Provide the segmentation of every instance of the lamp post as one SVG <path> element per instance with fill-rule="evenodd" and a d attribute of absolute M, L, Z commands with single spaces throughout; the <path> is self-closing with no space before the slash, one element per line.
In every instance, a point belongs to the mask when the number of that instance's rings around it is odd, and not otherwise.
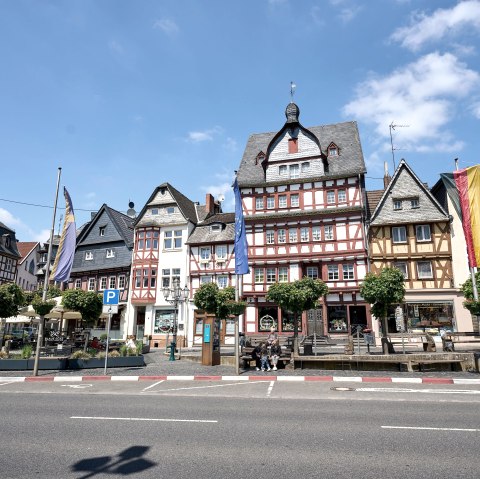
<path fill-rule="evenodd" d="M 169 361 L 175 361 L 175 354 L 177 338 L 178 316 L 178 303 L 186 301 L 188 299 L 189 291 L 188 287 L 181 288 L 179 279 L 173 279 L 173 288 L 166 287 L 162 288 L 163 295 L 165 300 L 170 303 L 174 305 L 174 311 L 173 334 L 172 341 L 170 347 L 170 354 Z"/>

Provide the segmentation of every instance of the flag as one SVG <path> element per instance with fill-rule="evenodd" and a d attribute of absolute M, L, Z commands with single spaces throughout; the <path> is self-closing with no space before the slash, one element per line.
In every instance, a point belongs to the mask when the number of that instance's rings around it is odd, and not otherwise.
<path fill-rule="evenodd" d="M 240 275 L 249 273 L 248 258 L 248 246 L 246 237 L 245 224 L 242 207 L 242 204 L 240 192 L 236 178 L 233 187 L 234 188 L 235 204 L 235 239 L 234 243 L 235 263 L 235 274 Z"/>
<path fill-rule="evenodd" d="M 76 242 L 76 229 L 73 206 L 68 191 L 64 187 L 64 194 L 66 203 L 65 218 L 64 224 L 54 264 L 51 271 L 50 280 L 58 282 L 64 282 L 69 280 L 75 252 Z"/>
<path fill-rule="evenodd" d="M 460 205 L 462 213 L 462 222 L 467 248 L 468 261 L 471 268 L 476 267 L 480 264 L 480 164 L 472 167 L 452 172 L 459 195 Z"/>

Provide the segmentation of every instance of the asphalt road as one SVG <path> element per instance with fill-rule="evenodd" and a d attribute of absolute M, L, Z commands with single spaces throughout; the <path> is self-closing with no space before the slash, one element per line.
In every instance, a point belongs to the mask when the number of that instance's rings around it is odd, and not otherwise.
<path fill-rule="evenodd" d="M 113 382 L 109 381 L 24 383 L 0 381 L 0 406 L 2 413 L 0 428 L 0 478 L 105 478 L 109 477 L 174 478 L 310 478 L 314 477 L 331 478 L 477 478 L 480 446 L 480 387 L 476 385 L 451 385 L 293 382 L 256 381 L 252 382 L 172 381 Z"/>

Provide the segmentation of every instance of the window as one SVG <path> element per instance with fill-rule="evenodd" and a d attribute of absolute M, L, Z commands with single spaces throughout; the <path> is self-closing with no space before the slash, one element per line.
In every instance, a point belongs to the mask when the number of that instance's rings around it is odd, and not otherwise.
<path fill-rule="evenodd" d="M 286 176 L 288 170 L 286 165 L 280 165 L 279 168 L 279 175 L 282 176 Z"/>
<path fill-rule="evenodd" d="M 266 244 L 274 244 L 274 231 L 272 230 L 267 230 L 266 233 Z"/>
<path fill-rule="evenodd" d="M 272 195 L 272 197 L 267 197 L 267 209 L 274 209 L 275 207 L 275 199 Z"/>
<path fill-rule="evenodd" d="M 104 235 L 105 237 L 105 231 L 106 227 L 104 226 L 100 227 L 99 228 L 99 236 L 103 237 Z"/>
<path fill-rule="evenodd" d="M 343 280 L 353 280 L 355 279 L 354 274 L 354 266 L 351 264 L 345 264 L 347 265 L 342 265 L 343 273 Z"/>
<path fill-rule="evenodd" d="M 418 278 L 421 279 L 433 278 L 433 276 L 432 265 L 430 261 L 420 261 L 418 262 L 417 263 L 417 268 Z"/>
<path fill-rule="evenodd" d="M 417 198 L 415 198 L 410 200 L 411 208 L 414 209 L 419 208 L 419 199 Z"/>
<path fill-rule="evenodd" d="M 292 194 L 290 197 L 291 208 L 292 207 L 298 207 L 299 205 L 299 195 L 297 194 Z"/>
<path fill-rule="evenodd" d="M 327 240 L 332 240 L 334 239 L 333 232 L 333 226 L 329 225 L 331 226 L 324 226 L 324 239 Z"/>
<path fill-rule="evenodd" d="M 211 256 L 211 251 L 210 247 L 201 247 L 200 250 L 200 260 L 208 262 L 210 260 Z"/>
<path fill-rule="evenodd" d="M 339 278 L 339 276 L 338 265 L 328 265 L 328 280 L 331 281 L 338 280 Z"/>
<path fill-rule="evenodd" d="M 171 206 L 173 207 L 166 207 L 165 210 L 166 215 L 173 215 L 175 212 L 175 207 Z"/>
<path fill-rule="evenodd" d="M 276 280 L 276 268 L 272 267 L 274 268 L 266 268 L 266 282 L 270 284 L 275 282 Z"/>
<path fill-rule="evenodd" d="M 327 204 L 335 204 L 335 192 L 332 190 L 328 191 L 327 192 Z"/>
<path fill-rule="evenodd" d="M 93 260 L 93 252 L 89 251 L 88 250 L 85 254 L 85 260 L 90 261 L 88 260 Z"/>
<path fill-rule="evenodd" d="M 328 151 L 328 155 L 331 156 L 336 156 L 338 155 L 338 151 L 337 147 L 331 146 L 333 147 L 329 147 Z"/>
<path fill-rule="evenodd" d="M 285 195 L 281 195 L 278 197 L 279 203 L 279 208 L 286 208 L 287 206 L 287 196 Z"/>
<path fill-rule="evenodd" d="M 314 266 L 308 266 L 306 269 L 306 276 L 309 278 L 314 279 L 318 279 L 318 267 Z"/>
<path fill-rule="evenodd" d="M 88 291 L 95 291 L 95 278 L 89 278 L 88 283 Z"/>
<path fill-rule="evenodd" d="M 219 245 L 215 247 L 216 260 L 223 260 L 227 258 L 227 246 L 225 245 Z"/>
<path fill-rule="evenodd" d="M 263 197 L 257 197 L 256 200 L 256 210 L 263 210 L 264 208 L 264 201 Z"/>
<path fill-rule="evenodd" d="M 210 227 L 210 231 L 213 232 L 217 232 L 222 230 L 221 225 L 217 224 L 212 224 Z"/>
<path fill-rule="evenodd" d="M 293 179 L 299 178 L 299 165 L 297 164 L 295 165 L 290 165 L 289 169 L 290 173 L 290 178 Z"/>
<path fill-rule="evenodd" d="M 408 274 L 407 263 L 405 262 L 395 262 L 393 266 L 402 272 L 403 275 L 405 279 L 408 279 Z"/>
<path fill-rule="evenodd" d="M 301 165 L 301 173 L 308 173 L 310 170 L 310 163 L 308 162 L 303 162 Z"/>
<path fill-rule="evenodd" d="M 417 225 L 416 228 L 416 237 L 417 241 L 421 242 L 430 241 L 431 239 L 430 225 Z"/>
<path fill-rule="evenodd" d="M 292 154 L 294 153 L 298 153 L 298 139 L 296 138 L 290 138 L 288 141 L 288 153 Z"/>
<path fill-rule="evenodd" d="M 264 281 L 264 269 L 262 268 L 255 268 L 254 273 L 255 271 L 255 283 L 263 283 Z"/>
<path fill-rule="evenodd" d="M 106 252 L 106 258 L 114 258 L 115 256 L 114 250 L 112 249 L 107 249 Z"/>
<path fill-rule="evenodd" d="M 109 276 L 109 289 L 115 289 L 116 287 L 116 278 L 115 276 L 111 276 L 110 278 Z"/>
<path fill-rule="evenodd" d="M 75 289 L 81 289 L 82 285 L 82 280 L 80 279 L 76 279 L 75 282 Z"/>
<path fill-rule="evenodd" d="M 118 277 L 118 289 L 123 290 L 121 289 L 125 289 L 126 281 L 126 277 L 123 275 L 122 275 Z"/>
<path fill-rule="evenodd" d="M 313 241 L 320 241 L 321 239 L 321 228 L 318 226 L 313 226 L 312 229 L 312 237 Z"/>
<path fill-rule="evenodd" d="M 217 279 L 217 284 L 220 289 L 223 289 L 227 287 L 228 285 L 228 276 L 218 276 Z"/>
<path fill-rule="evenodd" d="M 288 282 L 288 267 L 280 267 L 278 270 L 278 282 Z"/>
<path fill-rule="evenodd" d="M 309 240 L 309 228 L 307 227 L 302 227 L 300 230 L 300 241 L 303 242 L 308 242 Z"/>
<path fill-rule="evenodd" d="M 168 250 L 171 249 L 180 249 L 182 246 L 182 231 L 180 230 L 176 230 L 172 231 L 165 231 L 164 236 L 164 249 Z"/>
<path fill-rule="evenodd" d="M 181 281 L 180 280 L 180 268 L 173 268 L 172 270 L 168 269 L 162 269 L 162 288 L 169 288 L 171 284 L 172 285 L 173 285 L 175 280 Z"/>
<path fill-rule="evenodd" d="M 203 275 L 205 276 L 201 276 L 200 281 L 201 284 L 205 284 L 213 282 L 212 281 L 212 276 L 208 275 Z"/>
<path fill-rule="evenodd" d="M 393 203 L 393 209 L 396 210 L 401 210 L 402 208 L 402 201 L 400 200 L 394 200 Z"/>
<path fill-rule="evenodd" d="M 346 195 L 346 191 L 344 190 L 339 190 L 338 193 L 338 202 L 341 203 L 345 203 L 347 200 Z"/>
<path fill-rule="evenodd" d="M 392 227 L 392 238 L 394 243 L 405 243 L 406 241 L 406 229 L 405 225 L 400 227 Z"/>
<path fill-rule="evenodd" d="M 293 229 L 289 229 L 289 242 L 291 243 L 295 243 L 298 241 L 297 234 L 297 229 L 295 228 L 291 228 Z"/>
<path fill-rule="evenodd" d="M 151 215 L 158 215 L 158 208 L 152 208 L 151 211 Z"/>
<path fill-rule="evenodd" d="M 105 277 L 101 277 L 100 280 L 100 290 L 104 290 L 107 289 L 107 278 Z"/>
<path fill-rule="evenodd" d="M 154 334 L 161 334 L 167 333 L 172 330 L 174 324 L 175 318 L 175 310 L 161 310 L 155 310 L 154 327 Z"/>
<path fill-rule="evenodd" d="M 137 251 L 144 250 L 158 250 L 158 245 L 159 231 L 148 230 L 146 231 L 139 231 L 137 235 Z"/>
<path fill-rule="evenodd" d="M 277 232 L 277 237 L 278 243 L 286 243 L 286 230 L 284 229 L 278 229 Z"/>

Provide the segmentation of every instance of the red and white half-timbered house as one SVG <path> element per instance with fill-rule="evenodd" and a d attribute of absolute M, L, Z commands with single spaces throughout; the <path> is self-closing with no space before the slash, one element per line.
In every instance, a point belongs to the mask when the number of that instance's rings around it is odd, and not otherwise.
<path fill-rule="evenodd" d="M 291 102 L 286 109 L 287 122 L 279 132 L 250 135 L 237 173 L 246 225 L 250 270 L 250 274 L 243 275 L 243 294 L 248 303 L 243 326 L 245 333 L 267 332 L 272 325 L 281 333 L 290 334 L 293 330 L 293 316 L 265 299 L 269 285 L 275 282 L 291 282 L 306 276 L 323 280 L 329 286 L 329 294 L 321 300 L 319 307 L 304 314 L 301 323 L 301 334 L 325 334 L 345 333 L 357 325 L 371 326 L 369 307 L 359 295 L 359 286 L 365 275 L 368 267 L 364 226 L 364 200 L 365 196 L 364 175 L 366 171 L 356 122 L 350 122 L 306 128 L 299 123 L 299 107 Z"/>

